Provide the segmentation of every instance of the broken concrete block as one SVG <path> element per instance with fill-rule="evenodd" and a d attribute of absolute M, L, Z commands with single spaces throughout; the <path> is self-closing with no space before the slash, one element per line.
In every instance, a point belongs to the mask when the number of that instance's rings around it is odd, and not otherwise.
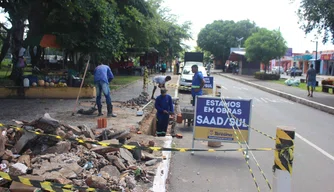
<path fill-rule="evenodd" d="M 13 149 L 14 149 L 13 153 L 21 153 L 23 149 L 28 143 L 29 142 L 37 138 L 37 135 L 34 134 L 29 132 L 24 132 L 24 133 L 15 145 Z"/>
<path fill-rule="evenodd" d="M 4 154 L 3 154 L 1 158 L 4 160 L 6 160 L 11 161 L 14 157 L 13 153 L 11 152 L 13 151 L 7 150 L 6 150 Z"/>
<path fill-rule="evenodd" d="M 10 175 L 19 176 L 23 175 L 27 173 L 28 167 L 25 165 L 21 163 L 17 163 L 13 164 L 13 165 L 9 167 L 9 173 Z"/>
<path fill-rule="evenodd" d="M 80 125 L 82 126 L 78 126 L 81 130 L 85 137 L 93 139 L 95 139 L 95 136 L 91 129 L 84 125 Z"/>
<path fill-rule="evenodd" d="M 69 169 L 68 168 L 68 167 L 64 167 L 66 168 L 62 168 L 60 171 L 59 169 L 59 172 L 64 178 L 70 179 L 73 179 L 77 177 L 77 175 L 73 170 Z"/>
<path fill-rule="evenodd" d="M 103 177 L 97 176 L 91 175 L 93 176 L 88 177 L 85 181 L 88 186 L 93 188 L 106 189 L 107 187 L 107 182 Z"/>
<path fill-rule="evenodd" d="M 152 159 L 152 160 L 145 162 L 146 167 L 147 166 L 151 166 L 155 165 L 158 161 L 157 159 Z"/>
<path fill-rule="evenodd" d="M 66 129 L 69 131 L 73 131 L 71 132 L 74 133 L 76 135 L 81 135 L 82 134 L 82 130 L 81 132 L 80 128 L 69 125 L 63 125 L 65 128 Z"/>
<path fill-rule="evenodd" d="M 134 189 L 136 187 L 136 183 L 137 184 L 135 179 L 133 178 L 135 177 L 127 176 L 125 177 L 125 181 L 127 185 L 127 187 L 131 188 L 129 189 Z"/>
<path fill-rule="evenodd" d="M 148 161 L 149 160 L 155 159 L 155 156 L 154 155 L 149 153 L 145 151 L 142 151 L 142 160 Z"/>
<path fill-rule="evenodd" d="M 136 161 L 133 157 L 132 153 L 128 150 L 123 148 L 120 148 L 120 154 L 121 158 L 122 158 L 130 165 L 134 164 Z"/>
<path fill-rule="evenodd" d="M 61 154 L 64 153 L 68 153 L 70 151 L 71 147 L 71 142 L 65 141 L 61 141 L 59 142 L 54 146 L 50 147 L 46 150 L 43 152 L 42 153 L 42 154 L 53 153 Z"/>
<path fill-rule="evenodd" d="M 117 167 L 120 172 L 124 172 L 122 171 L 126 170 L 126 167 L 121 160 L 122 159 L 120 159 L 117 157 L 113 155 L 107 155 L 107 159 L 115 166 Z"/>
<path fill-rule="evenodd" d="M 114 166 L 110 165 L 108 165 L 99 170 L 102 171 L 103 171 L 109 174 L 110 177 L 114 176 L 118 178 L 120 177 L 120 173 L 118 169 Z"/>
<path fill-rule="evenodd" d="M 133 155 L 134 159 L 139 160 L 141 159 L 141 153 L 142 155 L 141 151 L 143 150 L 139 149 L 135 149 L 131 150 L 131 151 Z M 131 142 L 127 144 L 129 145 L 133 145 L 137 147 L 138 147 L 142 146 L 138 143 L 140 142 Z"/>
<path fill-rule="evenodd" d="M 5 145 L 7 140 L 4 136 L 0 135 L 0 158 L 5 152 Z"/>
<path fill-rule="evenodd" d="M 30 156 L 28 155 L 23 155 L 18 158 L 18 162 L 24 164 L 29 167 L 31 167 L 31 163 Z"/>
<path fill-rule="evenodd" d="M 96 147 L 89 150 L 91 151 L 101 155 L 104 155 L 111 152 L 119 151 L 119 148 L 109 147 L 97 146 L 99 147 Z"/>
<path fill-rule="evenodd" d="M 10 184 L 10 189 L 8 189 L 12 192 L 33 192 L 38 190 L 39 189 L 31 186 L 28 186 L 18 182 L 13 181 L 11 185 Z M 21 177 L 27 178 L 32 180 L 43 181 L 43 178 L 39 176 L 25 175 Z"/>

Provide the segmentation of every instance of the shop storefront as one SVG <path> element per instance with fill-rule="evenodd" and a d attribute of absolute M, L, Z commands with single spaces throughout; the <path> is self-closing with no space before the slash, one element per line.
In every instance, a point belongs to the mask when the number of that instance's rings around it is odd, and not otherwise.
<path fill-rule="evenodd" d="M 293 63 L 297 65 L 295 66 L 299 68 L 304 72 L 302 73 L 306 73 L 309 68 L 310 62 L 311 58 L 312 60 L 312 55 L 310 54 L 306 54 L 302 55 L 297 55 L 293 56 Z"/>
<path fill-rule="evenodd" d="M 329 75 L 334 76 L 334 53 L 324 53 L 326 54 L 321 54 L 321 59 L 322 61 L 321 60 L 320 74 L 325 75 Z"/>

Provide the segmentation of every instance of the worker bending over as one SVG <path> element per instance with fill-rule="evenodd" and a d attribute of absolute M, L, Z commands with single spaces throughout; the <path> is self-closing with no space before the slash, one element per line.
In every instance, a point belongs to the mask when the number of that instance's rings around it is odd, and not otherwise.
<path fill-rule="evenodd" d="M 154 86 L 154 88 L 152 94 L 151 99 L 154 99 L 154 95 L 157 88 L 157 84 L 160 89 L 162 88 L 165 88 L 165 83 L 171 80 L 171 76 L 156 76 L 152 79 Z"/>

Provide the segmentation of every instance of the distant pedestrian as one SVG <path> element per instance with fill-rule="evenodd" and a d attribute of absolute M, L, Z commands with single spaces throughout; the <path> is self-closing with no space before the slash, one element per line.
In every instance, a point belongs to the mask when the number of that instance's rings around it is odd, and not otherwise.
<path fill-rule="evenodd" d="M 294 77 L 295 79 L 296 73 L 296 65 L 294 64 L 291 68 L 290 76 L 291 78 Z"/>
<path fill-rule="evenodd" d="M 180 63 L 181 62 L 177 61 L 175 67 L 176 65 L 176 75 L 180 74 L 179 73 Z"/>
<path fill-rule="evenodd" d="M 161 71 L 162 75 L 165 75 L 167 67 L 167 65 L 164 61 L 161 65 Z"/>
<path fill-rule="evenodd" d="M 154 87 L 152 93 L 151 99 L 154 99 L 154 95 L 157 88 L 157 85 L 160 89 L 165 88 L 165 83 L 171 80 L 171 76 L 155 76 L 152 80 L 152 81 L 154 85 Z"/>
<path fill-rule="evenodd" d="M 313 97 L 313 93 L 316 86 L 316 70 L 313 68 L 313 64 L 311 64 L 310 67 L 310 69 L 308 69 L 306 77 L 307 86 L 308 94 L 309 97 Z M 311 86 L 311 90 L 310 92 L 310 88 Z"/>
<path fill-rule="evenodd" d="M 167 90 L 165 89 L 161 89 L 161 95 L 157 97 L 156 101 L 155 102 L 155 107 L 157 111 L 156 115 L 157 121 L 156 128 L 157 126 L 156 134 L 158 137 L 162 137 L 166 136 L 166 134 L 169 122 L 169 116 L 174 114 L 174 110 L 172 98 L 168 93 L 167 95 Z"/>

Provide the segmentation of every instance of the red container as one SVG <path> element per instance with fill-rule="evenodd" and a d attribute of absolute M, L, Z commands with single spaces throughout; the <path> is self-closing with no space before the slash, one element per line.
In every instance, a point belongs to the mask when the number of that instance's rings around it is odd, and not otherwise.
<path fill-rule="evenodd" d="M 102 128 L 106 128 L 107 126 L 107 118 L 98 118 L 97 123 L 97 127 L 98 129 Z"/>
<path fill-rule="evenodd" d="M 182 118 L 182 114 L 178 114 L 177 117 L 177 123 L 181 124 L 183 120 Z"/>

